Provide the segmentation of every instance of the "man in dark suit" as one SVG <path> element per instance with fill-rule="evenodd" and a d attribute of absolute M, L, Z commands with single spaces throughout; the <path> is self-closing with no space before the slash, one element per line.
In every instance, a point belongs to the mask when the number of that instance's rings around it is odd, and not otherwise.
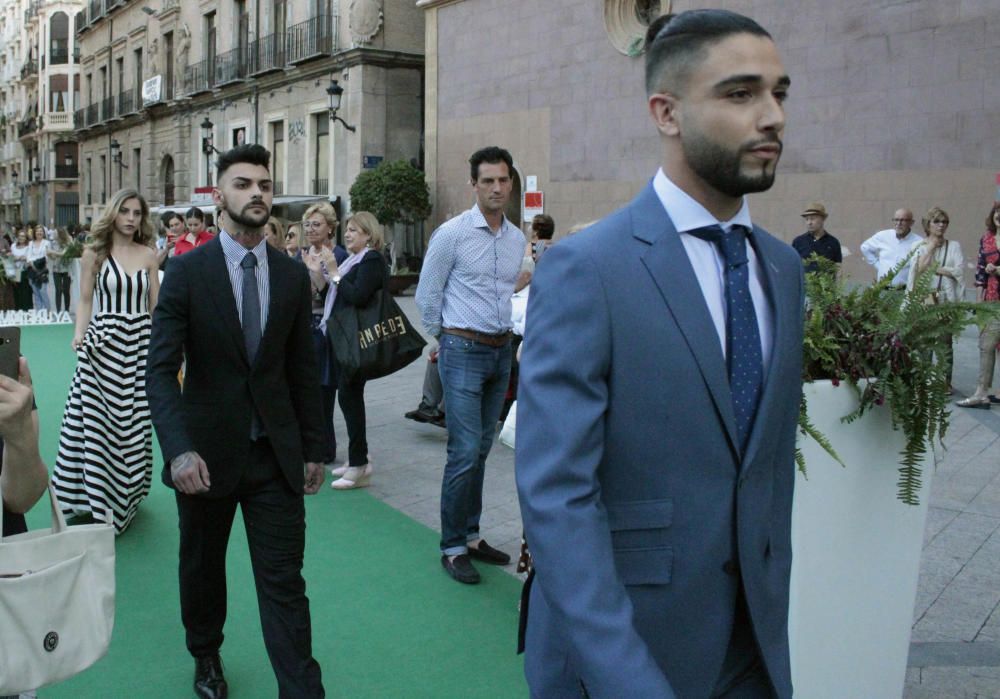
<path fill-rule="evenodd" d="M 175 489 L 180 523 L 180 592 L 187 647 L 196 660 L 195 691 L 199 697 L 211 699 L 228 696 L 219 654 L 226 614 L 225 552 L 237 504 L 242 508 L 258 596 L 264 640 L 283 698 L 324 697 L 319 664 L 312 657 L 309 606 L 301 573 L 305 534 L 303 493 L 316 493 L 323 482 L 323 438 L 318 370 L 310 332 L 310 284 L 305 267 L 266 245 L 262 228 L 270 215 L 272 191 L 268 151 L 259 145 L 243 145 L 219 155 L 214 202 L 226 215 L 226 229 L 212 241 L 171 262 L 155 309 L 147 372 L 147 388 L 155 427 L 164 457 L 163 482 Z M 182 388 L 176 378 L 182 359 L 187 360 Z"/>
<path fill-rule="evenodd" d="M 744 194 L 770 188 L 781 151 L 788 77 L 771 37 L 752 19 L 721 10 L 698 10 L 656 19 L 647 36 L 646 77 L 649 110 L 663 143 L 662 169 L 628 206 L 547 251 L 533 278 L 521 368 L 516 473 L 526 535 L 535 567 L 528 608 L 525 669 L 532 696 L 608 698 L 791 697 L 787 620 L 791 555 L 790 531 L 796 424 L 801 391 L 803 271 L 796 251 L 752 223 Z"/>

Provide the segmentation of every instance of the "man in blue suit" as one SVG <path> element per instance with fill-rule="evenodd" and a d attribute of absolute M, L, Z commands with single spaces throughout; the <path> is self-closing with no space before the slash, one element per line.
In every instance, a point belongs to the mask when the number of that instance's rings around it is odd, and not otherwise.
<path fill-rule="evenodd" d="M 657 19 L 647 35 L 646 76 L 649 110 L 663 143 L 662 169 L 628 206 L 549 250 L 536 271 L 528 313 L 519 391 L 517 479 L 526 534 L 535 567 L 528 607 L 525 669 L 533 697 L 709 698 L 792 697 L 787 626 L 791 548 L 790 535 L 796 423 L 800 399 L 803 289 L 801 262 L 793 249 L 752 224 L 745 194 L 770 188 L 781 151 L 788 77 L 771 36 L 750 18 L 720 10 L 698 10 Z"/>

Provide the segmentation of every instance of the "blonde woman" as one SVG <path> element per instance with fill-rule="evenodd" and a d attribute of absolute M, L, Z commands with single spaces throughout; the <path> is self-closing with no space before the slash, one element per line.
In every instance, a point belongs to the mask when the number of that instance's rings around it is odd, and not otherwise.
<path fill-rule="evenodd" d="M 278 250 L 284 250 L 284 243 L 285 227 L 278 218 L 271 216 L 265 226 L 265 233 L 267 242 L 273 247 Z"/>
<path fill-rule="evenodd" d="M 344 236 L 345 247 L 349 256 L 338 265 L 332 250 L 323 249 L 322 260 L 328 272 L 328 292 L 326 296 L 321 324 L 322 332 L 327 333 L 327 323 L 332 313 L 346 306 L 362 307 L 367 305 L 379 290 L 387 283 L 388 269 L 381 252 L 384 242 L 381 226 L 373 214 L 366 212 L 356 212 L 347 221 Z M 330 485 L 333 489 L 343 490 L 369 486 L 373 468 L 368 457 L 364 397 L 365 379 L 349 379 L 339 376 L 339 402 L 347 428 L 349 440 L 348 464 L 332 472 L 341 477 Z M 335 371 L 337 362 L 334 354 Z"/>
<path fill-rule="evenodd" d="M 289 226 L 284 238 L 284 249 L 286 254 L 291 257 L 301 261 L 302 228 L 300 224 L 293 224 Z"/>
<path fill-rule="evenodd" d="M 78 360 L 65 409 L 53 482 L 64 512 L 113 524 L 119 534 L 129 525 L 150 488 L 152 471 L 152 450 L 150 414 L 145 391 L 145 372 L 151 322 L 159 287 L 158 264 L 154 245 L 154 234 L 147 203 L 134 188 L 117 191 L 92 229 L 90 238 L 81 258 L 81 292 L 76 315 L 76 328 L 72 344 Z M 95 291 L 99 305 L 95 313 L 92 308 Z"/>
<path fill-rule="evenodd" d="M 934 302 L 956 302 L 964 299 L 964 283 L 963 276 L 964 258 L 959 242 L 945 237 L 950 221 L 948 214 L 939 207 L 933 207 L 927 213 L 922 222 L 927 237 L 915 247 L 914 257 L 908 273 L 907 290 L 912 290 L 918 276 L 932 268 L 931 294 Z M 939 359 L 946 367 L 949 389 L 951 390 L 953 368 L 952 335 L 941 337 L 946 343 L 946 348 Z"/>
<path fill-rule="evenodd" d="M 333 413 L 338 382 L 335 364 L 331 348 L 321 327 L 326 297 L 330 291 L 330 267 L 325 261 L 332 250 L 334 268 L 347 258 L 347 253 L 338 246 L 334 246 L 334 235 L 339 222 L 334 209 L 327 201 L 311 205 L 305 212 L 301 223 L 309 246 L 301 252 L 301 258 L 308 268 L 311 282 L 312 300 L 312 319 L 311 326 L 316 354 L 319 362 L 326 452 L 324 462 L 330 464 L 336 459 L 337 451 L 336 437 L 333 424 Z"/>

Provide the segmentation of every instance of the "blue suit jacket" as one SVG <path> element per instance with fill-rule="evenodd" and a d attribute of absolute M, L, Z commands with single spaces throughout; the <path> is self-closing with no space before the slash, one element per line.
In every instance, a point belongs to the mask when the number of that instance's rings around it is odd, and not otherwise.
<path fill-rule="evenodd" d="M 767 672 L 782 699 L 791 696 L 787 620 L 791 552 L 790 533 L 796 424 L 801 391 L 803 281 L 801 260 L 792 248 L 756 227 L 752 237 L 774 316 L 774 344 L 755 423 L 745 454 L 739 454 L 730 390 L 720 341 L 681 240 L 650 184 L 627 207 L 547 251 L 533 278 L 519 388 L 516 475 L 526 533 L 536 567 L 526 638 L 526 674 L 534 697 L 579 697 L 581 681 L 591 697 L 708 697 L 718 678 L 730 637 L 740 576 Z"/>

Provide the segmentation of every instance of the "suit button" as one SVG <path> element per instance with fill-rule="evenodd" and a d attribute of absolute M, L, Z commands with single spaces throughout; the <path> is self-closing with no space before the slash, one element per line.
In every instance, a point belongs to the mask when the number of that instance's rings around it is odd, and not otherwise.
<path fill-rule="evenodd" d="M 737 563 L 731 560 L 728 560 L 723 564 L 722 569 L 727 575 L 736 576 L 739 572 L 739 567 Z"/>

